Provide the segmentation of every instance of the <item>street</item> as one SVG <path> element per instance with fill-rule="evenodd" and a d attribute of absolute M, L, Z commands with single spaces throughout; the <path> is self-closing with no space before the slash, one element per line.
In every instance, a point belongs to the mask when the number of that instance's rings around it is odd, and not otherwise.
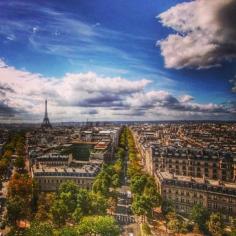
<path fill-rule="evenodd" d="M 127 167 L 128 163 L 128 152 L 126 151 L 124 164 L 123 167 L 122 185 L 121 186 L 118 190 L 118 202 L 116 211 L 114 215 L 122 229 L 122 236 L 127 236 L 129 235 L 138 236 L 139 232 L 139 226 L 136 222 L 134 215 L 132 214 L 131 207 L 131 192 L 129 187 L 128 184 Z"/>

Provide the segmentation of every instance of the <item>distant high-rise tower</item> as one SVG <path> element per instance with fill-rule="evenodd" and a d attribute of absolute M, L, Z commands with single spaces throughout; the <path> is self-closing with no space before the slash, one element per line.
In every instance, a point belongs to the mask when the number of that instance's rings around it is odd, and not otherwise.
<path fill-rule="evenodd" d="M 43 121 L 41 125 L 41 128 L 52 128 L 52 124 L 51 126 L 48 116 L 47 109 L 47 100 L 45 100 L 45 113 Z"/>

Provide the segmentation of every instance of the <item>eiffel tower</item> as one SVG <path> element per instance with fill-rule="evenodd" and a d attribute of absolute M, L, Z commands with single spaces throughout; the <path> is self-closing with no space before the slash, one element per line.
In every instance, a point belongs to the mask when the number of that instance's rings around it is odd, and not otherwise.
<path fill-rule="evenodd" d="M 41 128 L 45 129 L 52 128 L 52 124 L 51 126 L 48 116 L 47 109 L 47 100 L 45 100 L 45 113 L 43 121 L 41 125 Z"/>

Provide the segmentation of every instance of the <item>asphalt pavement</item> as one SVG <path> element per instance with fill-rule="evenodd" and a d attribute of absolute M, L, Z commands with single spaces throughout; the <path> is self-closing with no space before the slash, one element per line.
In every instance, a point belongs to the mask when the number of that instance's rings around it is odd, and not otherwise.
<path fill-rule="evenodd" d="M 135 217 L 132 212 L 131 209 L 131 203 L 130 188 L 128 182 L 127 170 L 128 156 L 128 152 L 126 152 L 124 165 L 123 170 L 122 184 L 121 188 L 118 189 L 118 202 L 116 211 L 114 215 L 114 216 L 117 220 L 119 224 L 122 229 L 122 236 L 130 236 L 128 235 L 138 236 L 139 234 L 139 226 L 135 219 Z"/>

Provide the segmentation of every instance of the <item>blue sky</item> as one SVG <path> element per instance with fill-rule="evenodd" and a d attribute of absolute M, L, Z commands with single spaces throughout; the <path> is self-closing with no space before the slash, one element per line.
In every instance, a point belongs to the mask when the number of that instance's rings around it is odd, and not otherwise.
<path fill-rule="evenodd" d="M 81 120 L 106 120 L 205 119 L 235 119 L 236 34 L 232 16 L 235 12 L 235 4 L 233 0 L 220 1 L 216 0 L 214 4 L 206 0 L 187 1 L 145 0 L 129 1 L 125 0 L 61 1 L 1 1 L 0 3 L 1 10 L 0 15 L 1 24 L 0 29 L 0 74 L 1 78 L 0 82 L 0 115 L 2 121 L 23 121 L 40 120 L 42 115 L 44 98 L 49 98 L 50 115 L 54 121 Z M 104 87 L 101 83 L 108 84 Z"/>

